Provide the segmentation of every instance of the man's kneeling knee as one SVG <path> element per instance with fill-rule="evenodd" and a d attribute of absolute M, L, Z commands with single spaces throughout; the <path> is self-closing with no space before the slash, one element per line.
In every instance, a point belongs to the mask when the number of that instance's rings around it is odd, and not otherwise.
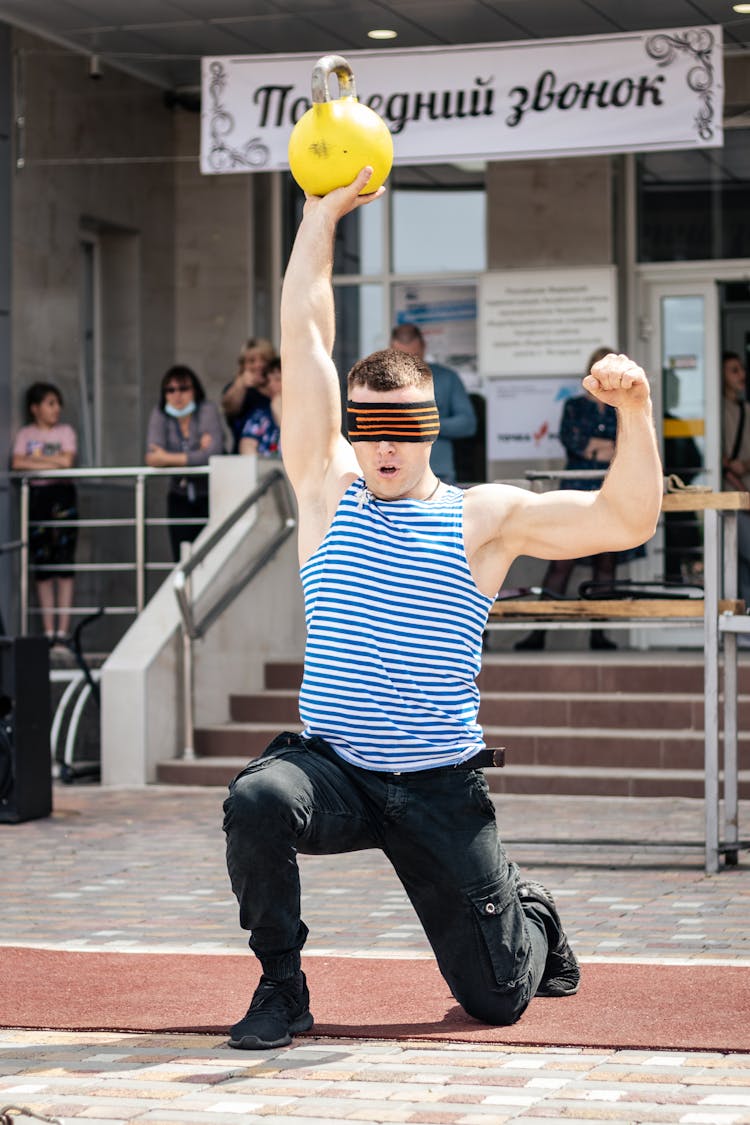
<path fill-rule="evenodd" d="M 531 999 L 525 989 L 519 986 L 505 991 L 494 991 L 486 992 L 481 996 L 460 999 L 459 1002 L 469 1016 L 481 1022 L 493 1026 L 510 1026 L 518 1021 L 528 1006 Z"/>

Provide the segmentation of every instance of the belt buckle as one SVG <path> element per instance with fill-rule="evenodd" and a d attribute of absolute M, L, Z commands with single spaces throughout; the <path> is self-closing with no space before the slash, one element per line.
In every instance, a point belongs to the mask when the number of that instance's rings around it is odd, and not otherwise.
<path fill-rule="evenodd" d="M 494 767 L 501 768 L 505 766 L 505 761 L 506 747 L 488 747 L 487 749 L 491 757 L 491 765 Z"/>

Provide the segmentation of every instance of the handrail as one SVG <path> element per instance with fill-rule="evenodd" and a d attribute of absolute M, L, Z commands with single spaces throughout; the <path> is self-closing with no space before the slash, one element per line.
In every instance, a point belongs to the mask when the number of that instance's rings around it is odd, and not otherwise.
<path fill-rule="evenodd" d="M 229 514 L 202 545 L 197 550 L 192 551 L 188 560 L 179 564 L 173 574 L 173 585 L 184 625 L 191 640 L 199 639 L 210 625 L 228 606 L 252 579 L 270 560 L 296 527 L 296 520 L 292 512 L 292 506 L 285 475 L 276 468 L 264 477 L 260 484 Z M 257 504 L 269 490 L 280 484 L 277 505 L 282 522 L 278 533 L 258 556 L 250 568 L 216 604 L 222 608 L 210 610 L 200 623 L 196 623 L 187 593 L 188 578 L 234 526 L 244 514 Z"/>
<path fill-rule="evenodd" d="M 218 619 L 259 572 L 265 568 L 288 538 L 293 534 L 296 524 L 288 482 L 282 470 L 274 469 L 266 475 L 257 487 L 235 507 L 200 547 L 179 563 L 173 575 L 173 586 L 181 617 L 183 662 L 182 671 L 184 738 L 183 759 L 191 759 L 195 756 L 194 739 L 193 642 L 202 637 L 211 625 Z M 190 578 L 194 571 L 221 542 L 242 517 L 255 506 L 273 488 L 280 521 L 279 530 L 258 553 L 250 566 L 204 614 L 200 621 L 195 620 L 191 598 Z"/>
<path fill-rule="evenodd" d="M 607 474 L 608 470 L 600 469 L 591 469 L 569 470 L 564 469 L 552 470 L 533 470 L 527 469 L 524 473 L 524 477 L 529 480 L 570 480 L 574 479 L 591 480 L 596 480 L 603 479 Z"/>
<path fill-rule="evenodd" d="M 126 466 L 124 467 L 87 467 L 66 469 L 36 470 L 18 470 L 0 473 L 0 479 L 19 480 L 26 478 L 33 479 L 107 478 L 116 477 L 187 475 L 206 475 L 210 473 L 210 466 L 191 466 L 158 468 L 147 466 Z"/>
<path fill-rule="evenodd" d="M 82 519 L 53 521 L 55 527 L 100 528 L 110 527 L 133 528 L 133 562 L 115 563 L 71 563 L 69 569 L 73 572 L 133 571 L 135 578 L 135 605 L 108 606 L 112 614 L 138 615 L 146 603 L 146 571 L 170 569 L 172 564 L 146 561 L 146 529 L 153 526 L 195 524 L 195 519 L 168 519 L 146 516 L 146 483 L 164 477 L 207 477 L 211 471 L 210 466 L 179 466 L 162 468 L 139 465 L 134 466 L 100 467 L 95 466 L 67 469 L 30 469 L 0 473 L 0 480 L 20 485 L 20 539 L 16 548 L 20 553 L 20 588 L 19 593 L 20 633 L 27 633 L 29 610 L 29 568 L 30 488 L 36 480 L 92 481 L 101 487 L 106 481 L 112 489 L 120 482 L 134 491 L 133 517 L 122 519 Z M 73 606 L 71 612 L 75 615 L 90 611 L 90 607 Z M 46 568 L 36 567 L 41 572 Z"/>

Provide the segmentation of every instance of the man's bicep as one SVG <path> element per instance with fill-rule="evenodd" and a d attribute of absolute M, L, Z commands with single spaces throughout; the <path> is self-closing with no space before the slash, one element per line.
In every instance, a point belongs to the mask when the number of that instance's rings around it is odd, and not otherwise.
<path fill-rule="evenodd" d="M 543 494 L 525 492 L 517 500 L 508 516 L 503 535 L 513 542 L 515 553 L 547 560 L 577 558 L 613 548 L 605 546 L 606 536 L 601 513 L 594 508 L 599 493 L 571 490 L 562 490 Z"/>

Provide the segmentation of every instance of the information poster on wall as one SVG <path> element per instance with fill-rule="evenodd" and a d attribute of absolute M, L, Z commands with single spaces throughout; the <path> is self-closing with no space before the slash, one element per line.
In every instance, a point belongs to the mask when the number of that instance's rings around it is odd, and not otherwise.
<path fill-rule="evenodd" d="M 598 346 L 617 347 L 616 271 L 613 266 L 588 268 L 515 270 L 486 273 L 479 282 L 479 367 L 482 375 L 512 378 L 522 375 L 563 375 L 579 371 L 584 374 L 589 356 Z"/>
<path fill-rule="evenodd" d="M 559 427 L 565 401 L 572 396 L 582 393 L 581 378 L 489 378 L 484 383 L 487 400 L 487 455 L 489 461 L 533 461 L 564 458 L 566 453 L 559 440 Z"/>
<path fill-rule="evenodd" d="M 425 339 L 427 359 L 453 368 L 460 374 L 468 391 L 479 390 L 481 385 L 477 364 L 477 287 L 473 284 L 439 285 L 400 283 L 393 287 L 394 311 L 394 324 L 413 323 L 419 327 Z"/>

